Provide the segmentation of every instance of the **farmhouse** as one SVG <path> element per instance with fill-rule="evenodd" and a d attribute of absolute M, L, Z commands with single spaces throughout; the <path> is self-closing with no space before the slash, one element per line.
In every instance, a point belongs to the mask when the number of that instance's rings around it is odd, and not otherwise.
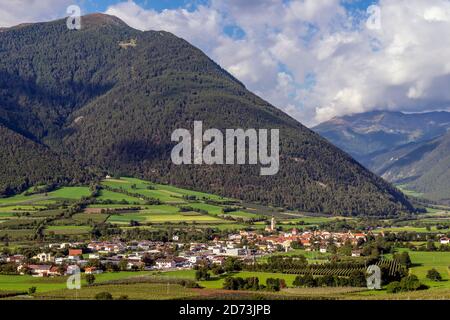
<path fill-rule="evenodd" d="M 50 275 L 50 271 L 52 267 L 51 265 L 30 265 L 26 266 L 23 266 L 30 271 L 33 276 L 40 276 L 38 277 L 48 276 Z"/>
<path fill-rule="evenodd" d="M 8 257 L 6 260 L 7 262 L 12 263 L 18 264 L 22 263 L 25 259 L 26 258 L 22 255 L 15 255 Z"/>
<path fill-rule="evenodd" d="M 175 268 L 176 266 L 176 262 L 172 259 L 158 259 L 156 262 L 156 268 L 161 269 L 166 269 Z"/>
<path fill-rule="evenodd" d="M 80 249 L 70 249 L 69 251 L 68 258 L 72 260 L 78 260 L 82 254 L 82 250 Z"/>
<path fill-rule="evenodd" d="M 440 243 L 443 244 L 449 244 L 450 242 L 450 238 L 446 237 L 444 237 L 440 239 Z"/>

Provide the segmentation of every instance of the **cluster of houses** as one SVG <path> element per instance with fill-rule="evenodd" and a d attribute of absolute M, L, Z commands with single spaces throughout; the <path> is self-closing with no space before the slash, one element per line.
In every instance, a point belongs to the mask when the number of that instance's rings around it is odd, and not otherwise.
<path fill-rule="evenodd" d="M 330 232 L 322 230 L 299 232 L 295 227 L 289 232 L 277 232 L 275 226 L 275 221 L 273 220 L 266 233 L 254 231 L 242 231 L 230 234 L 225 238 L 216 238 L 208 243 L 181 243 L 176 235 L 171 242 L 163 242 L 143 240 L 126 242 L 120 241 L 101 241 L 65 243 L 55 243 L 46 245 L 42 252 L 29 259 L 22 255 L 0 256 L 0 261 L 15 264 L 19 273 L 37 276 L 54 276 L 69 275 L 81 270 L 88 274 L 97 274 L 114 267 L 121 270 L 156 270 L 189 269 L 198 264 L 222 265 L 228 257 L 235 257 L 242 260 L 246 263 L 253 263 L 257 257 L 266 255 L 279 251 L 289 251 L 295 244 L 309 251 L 327 252 L 330 244 L 339 247 L 348 244 L 357 247 L 367 240 L 366 234 L 362 233 L 342 232 Z M 440 244 L 450 244 L 450 239 L 443 236 L 440 240 Z M 362 250 L 352 250 L 352 256 L 360 256 Z"/>
<path fill-rule="evenodd" d="M 215 238 L 210 243 L 182 243 L 178 241 L 178 237 L 174 236 L 171 242 L 144 241 L 132 241 L 127 243 L 120 241 L 93 241 L 89 243 L 55 243 L 46 245 L 42 252 L 36 255 L 30 260 L 21 255 L 14 255 L 0 258 L 6 262 L 16 264 L 18 272 L 22 274 L 31 274 L 37 276 L 52 276 L 69 275 L 81 269 L 88 274 L 96 274 L 111 269 L 111 266 L 121 270 L 155 270 L 188 269 L 192 268 L 197 264 L 222 265 L 228 257 L 235 257 L 241 259 L 246 263 L 252 263 L 258 257 L 282 250 L 288 251 L 292 246 L 292 242 L 296 242 L 307 250 L 319 250 L 326 253 L 326 244 L 332 242 L 337 246 L 342 245 L 347 242 L 355 244 L 366 239 L 366 235 L 361 233 L 337 233 L 322 231 L 300 232 L 295 228 L 288 232 L 276 232 L 274 220 L 272 222 L 269 236 L 253 231 L 241 231 L 237 233 L 230 234 L 224 239 Z M 353 255 L 359 255 L 356 251 Z"/>

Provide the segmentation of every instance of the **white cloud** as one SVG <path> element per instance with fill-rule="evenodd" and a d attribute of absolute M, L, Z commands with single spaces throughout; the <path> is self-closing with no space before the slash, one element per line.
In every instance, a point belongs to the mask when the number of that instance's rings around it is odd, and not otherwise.
<path fill-rule="evenodd" d="M 347 10 L 340 0 L 210 0 L 209 4 L 192 7 L 188 10 L 183 8 L 159 11 L 142 8 L 133 1 L 124 1 L 110 6 L 105 13 L 117 15 L 131 26 L 143 30 L 166 30 L 186 39 L 203 50 L 226 69 L 238 78 L 251 90 L 304 123 L 309 125 L 345 114 L 381 109 L 416 111 L 449 108 L 450 101 L 450 0 L 379 0 L 380 28 L 366 28 L 367 15 Z M 65 1 L 42 0 L 38 1 L 10 1 L 0 0 L 0 25 L 11 24 L 50 17 L 66 7 Z M 223 29 L 228 26 L 236 26 L 243 31 L 243 37 L 237 38 L 226 34 Z M 29 9 L 25 15 L 18 3 L 27 3 Z"/>
<path fill-rule="evenodd" d="M 0 0 L 0 27 L 9 27 L 23 23 L 28 23 L 52 20 L 65 16 L 66 16 L 66 8 L 75 2 L 72 0 Z"/>

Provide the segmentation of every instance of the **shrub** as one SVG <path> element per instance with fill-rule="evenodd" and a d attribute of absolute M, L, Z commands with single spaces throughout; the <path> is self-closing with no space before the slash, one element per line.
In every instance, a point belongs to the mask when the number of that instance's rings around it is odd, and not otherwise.
<path fill-rule="evenodd" d="M 429 270 L 428 269 L 427 275 L 426 277 L 431 280 L 434 281 L 441 281 L 442 279 L 442 277 L 438 271 L 434 268 L 433 268 Z"/>
<path fill-rule="evenodd" d="M 421 286 L 421 284 L 419 280 L 416 275 L 411 275 L 401 279 L 400 284 L 402 288 L 403 291 L 413 291 L 418 290 Z"/>
<path fill-rule="evenodd" d="M 86 275 L 86 282 L 90 285 L 92 285 L 95 281 L 95 276 L 91 274 L 87 274 L 89 275 Z"/>
<path fill-rule="evenodd" d="M 101 292 L 97 294 L 96 293 L 95 298 L 97 300 L 113 300 L 113 299 L 112 295 L 108 292 Z"/>
<path fill-rule="evenodd" d="M 396 281 L 393 281 L 387 285 L 386 289 L 388 293 L 396 293 L 402 291 L 402 286 L 401 288 L 400 282 Z"/>
<path fill-rule="evenodd" d="M 266 281 L 266 287 L 268 291 L 280 291 L 280 290 L 282 287 L 282 279 L 274 278 L 268 278 Z"/>

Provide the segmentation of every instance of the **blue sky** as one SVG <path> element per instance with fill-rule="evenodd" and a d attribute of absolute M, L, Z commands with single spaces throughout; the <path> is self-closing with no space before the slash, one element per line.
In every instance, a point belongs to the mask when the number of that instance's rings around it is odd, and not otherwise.
<path fill-rule="evenodd" d="M 208 4 L 209 0 L 135 0 L 134 2 L 143 8 L 148 9 L 152 9 L 160 12 L 165 9 L 169 9 L 184 8 L 191 10 L 195 9 L 199 4 Z M 82 4 L 83 8 L 86 12 L 102 12 L 106 10 L 108 6 L 116 4 L 124 0 L 79 0 L 80 4 Z M 347 8 L 351 10 L 364 10 L 372 4 L 377 3 L 377 0 L 342 0 L 342 4 Z"/>
<path fill-rule="evenodd" d="M 199 5 L 206 5 L 210 4 L 210 0 L 134 0 L 135 3 L 144 9 L 151 9 L 160 12 L 164 10 L 170 10 L 182 8 L 191 11 L 193 11 L 197 9 Z M 82 6 L 83 14 L 87 13 L 98 12 L 105 12 L 109 6 L 112 6 L 127 0 L 78 0 L 78 3 Z M 364 12 L 370 5 L 377 3 L 377 0 L 341 0 L 342 5 L 350 12 L 355 11 L 360 11 Z M 238 25 L 227 25 L 223 30 L 225 34 L 235 39 L 240 39 L 244 37 L 245 33 Z M 290 0 L 285 0 L 287 4 Z"/>
<path fill-rule="evenodd" d="M 208 1 L 200 1 L 178 0 L 137 0 L 134 2 L 143 8 L 148 9 L 152 9 L 160 12 L 165 9 L 187 8 L 188 9 L 195 8 L 199 4 L 205 3 Z M 91 12 L 105 11 L 108 6 L 116 4 L 124 0 L 80 0 L 80 3 L 83 4 L 83 7 L 86 11 Z"/>

